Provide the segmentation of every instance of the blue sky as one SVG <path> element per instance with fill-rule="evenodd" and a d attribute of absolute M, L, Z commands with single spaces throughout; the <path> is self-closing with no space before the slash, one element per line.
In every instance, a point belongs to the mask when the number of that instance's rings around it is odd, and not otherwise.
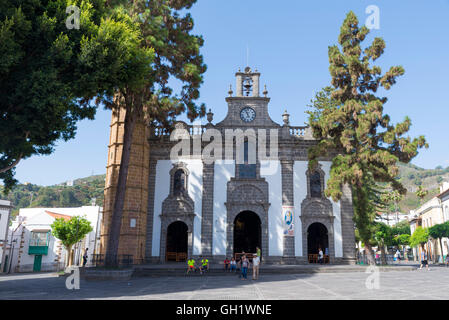
<path fill-rule="evenodd" d="M 389 99 L 384 112 L 390 115 L 394 123 L 402 121 L 407 114 L 412 120 L 411 137 L 424 134 L 429 143 L 429 149 L 423 151 L 411 162 L 425 168 L 434 168 L 438 165 L 449 166 L 449 104 L 448 100 L 449 70 L 449 0 L 420 1 L 416 0 L 380 0 L 308 1 L 286 0 L 273 1 L 265 0 L 199 0 L 191 10 L 195 23 L 195 33 L 202 35 L 205 41 L 202 51 L 208 68 L 201 91 L 201 100 L 214 112 L 214 123 L 222 120 L 226 114 L 227 107 L 224 99 L 231 83 L 235 87 L 234 74 L 239 67 L 243 69 L 246 65 L 248 47 L 249 51 L 249 65 L 261 71 L 261 85 L 266 84 L 271 99 L 269 110 L 272 119 L 282 124 L 281 115 L 286 108 L 292 125 L 303 125 L 306 119 L 307 106 L 318 90 L 330 83 L 327 51 L 329 46 L 337 43 L 340 26 L 349 10 L 355 11 L 361 25 L 369 15 L 364 10 L 371 4 L 380 8 L 380 30 L 372 30 L 364 46 L 368 45 L 374 37 L 382 37 L 386 42 L 385 54 L 376 62 L 385 71 L 392 65 L 403 65 L 405 73 L 391 90 L 384 93 Z M 50 185 L 77 178 L 105 172 L 109 135 L 110 111 L 99 109 L 95 121 L 80 121 L 76 138 L 68 142 L 59 142 L 54 153 L 49 156 L 36 156 L 21 162 L 16 168 L 16 176 L 20 182 L 29 182 L 42 185 Z"/>

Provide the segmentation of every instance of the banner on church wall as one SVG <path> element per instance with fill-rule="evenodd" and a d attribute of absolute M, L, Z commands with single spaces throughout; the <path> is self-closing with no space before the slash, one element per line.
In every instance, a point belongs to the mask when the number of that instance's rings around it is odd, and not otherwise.
<path fill-rule="evenodd" d="M 294 236 L 294 207 L 292 206 L 282 206 L 282 211 L 284 222 L 284 235 L 289 236 Z"/>

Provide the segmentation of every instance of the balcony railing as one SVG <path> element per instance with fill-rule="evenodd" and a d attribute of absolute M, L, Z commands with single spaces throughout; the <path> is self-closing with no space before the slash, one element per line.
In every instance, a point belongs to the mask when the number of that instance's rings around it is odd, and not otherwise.
<path fill-rule="evenodd" d="M 48 246 L 48 239 L 43 239 L 33 238 L 35 239 L 30 239 L 30 241 L 29 245 L 32 246 Z"/>
<path fill-rule="evenodd" d="M 189 135 L 193 136 L 194 135 L 201 135 L 208 129 L 206 126 L 202 126 L 182 124 L 183 125 L 179 125 L 174 129 L 185 129 Z M 288 126 L 289 132 L 292 136 L 304 138 L 306 134 L 307 126 Z M 166 128 L 160 127 L 151 127 L 152 132 L 151 137 L 169 137 L 172 131 Z M 214 128 L 220 130 L 224 128 Z"/>

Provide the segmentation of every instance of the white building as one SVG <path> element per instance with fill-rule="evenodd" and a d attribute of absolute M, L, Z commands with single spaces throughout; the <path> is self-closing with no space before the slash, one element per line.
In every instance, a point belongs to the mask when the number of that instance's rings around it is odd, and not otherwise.
<path fill-rule="evenodd" d="M 440 194 L 434 197 L 416 209 L 410 211 L 410 224 L 411 234 L 413 234 L 417 227 L 429 228 L 429 227 L 449 221 L 449 183 L 445 182 L 440 188 Z M 442 248 L 440 248 L 440 243 L 435 239 L 431 239 L 424 247 L 431 260 L 442 262 L 444 257 L 449 253 L 449 238 L 441 238 Z M 422 248 L 413 248 L 416 257 L 419 257 Z"/>
<path fill-rule="evenodd" d="M 437 197 L 439 198 L 443 212 L 444 222 L 449 221 L 449 182 L 444 182 L 442 186 L 440 188 L 440 193 Z"/>
<path fill-rule="evenodd" d="M 7 240 L 8 228 L 10 216 L 10 212 L 12 207 L 10 201 L 2 200 L 0 200 L 0 273 L 3 271 L 5 263 L 4 259 L 6 259 L 6 255 L 3 253 L 8 250 L 7 249 Z"/>
<path fill-rule="evenodd" d="M 69 220 L 72 216 L 85 216 L 90 223 L 94 230 L 72 248 L 73 262 L 76 265 L 82 265 L 82 257 L 85 248 L 89 248 L 88 253 L 88 262 L 87 266 L 91 265 L 92 255 L 99 252 L 99 228 L 102 217 L 102 208 L 98 206 L 84 206 L 77 208 L 30 208 L 20 209 L 19 214 L 9 230 L 9 237 L 13 242 L 10 252 L 11 259 L 10 272 L 54 271 L 62 270 L 64 268 L 68 255 L 60 240 L 56 239 L 51 233 L 51 225 L 57 218 L 61 218 Z"/>
<path fill-rule="evenodd" d="M 390 226 L 393 226 L 402 221 L 407 220 L 408 222 L 408 215 L 405 214 L 400 212 L 393 212 L 395 213 L 390 213 L 388 214 L 384 213 L 376 217 L 375 221 L 384 223 Z"/>

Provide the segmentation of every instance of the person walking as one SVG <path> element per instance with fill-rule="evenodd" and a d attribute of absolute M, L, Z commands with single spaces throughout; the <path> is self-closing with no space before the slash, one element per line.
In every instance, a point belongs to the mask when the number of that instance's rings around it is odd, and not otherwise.
<path fill-rule="evenodd" d="M 446 267 L 449 267 L 449 251 L 448 254 L 446 256 Z"/>
<path fill-rule="evenodd" d="M 423 249 L 421 252 L 421 264 L 419 269 L 422 269 L 423 265 L 425 265 L 427 270 L 429 270 L 429 268 L 428 264 L 426 251 Z"/>
<path fill-rule="evenodd" d="M 88 257 L 88 248 L 86 248 L 84 254 L 82 258 L 83 258 L 83 267 L 85 267 L 86 263 L 87 265 Z"/>
<path fill-rule="evenodd" d="M 257 280 L 259 276 L 259 271 L 260 259 L 258 255 L 254 255 L 252 263 L 253 265 L 253 274 L 252 278 L 253 280 Z"/>

